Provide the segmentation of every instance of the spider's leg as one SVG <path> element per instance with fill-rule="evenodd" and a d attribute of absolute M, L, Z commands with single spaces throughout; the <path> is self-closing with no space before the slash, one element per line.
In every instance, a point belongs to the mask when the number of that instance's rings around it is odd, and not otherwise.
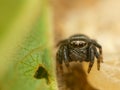
<path fill-rule="evenodd" d="M 64 62 L 67 68 L 68 66 L 69 68 L 69 62 L 68 53 L 67 49 L 68 51 L 67 46 L 64 46 L 63 51 Z"/>
<path fill-rule="evenodd" d="M 90 72 L 92 67 L 94 63 L 94 51 L 91 46 L 89 49 L 89 58 L 90 60 L 88 70 L 88 74 Z"/>
<path fill-rule="evenodd" d="M 62 51 L 63 50 L 59 49 L 56 55 L 56 65 L 58 66 L 55 66 L 59 69 L 57 71 L 61 70 L 59 71 L 62 72 L 63 72 L 62 61 L 63 63 L 62 55 Z"/>
<path fill-rule="evenodd" d="M 97 59 L 97 69 L 100 70 L 100 67 L 101 57 L 96 48 L 94 46 L 94 52 L 95 56 Z"/>
<path fill-rule="evenodd" d="M 99 56 L 100 62 L 103 62 L 102 50 L 102 46 L 99 44 L 94 40 L 92 40 L 94 46 L 95 45 L 99 50 L 100 55 Z"/>

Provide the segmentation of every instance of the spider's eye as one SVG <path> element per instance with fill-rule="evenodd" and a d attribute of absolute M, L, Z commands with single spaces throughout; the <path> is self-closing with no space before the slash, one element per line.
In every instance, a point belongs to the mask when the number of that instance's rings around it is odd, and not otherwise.
<path fill-rule="evenodd" d="M 88 44 L 84 41 L 81 41 L 77 40 L 79 41 L 72 41 L 71 44 L 72 45 L 76 46 L 81 48 L 87 45 Z"/>

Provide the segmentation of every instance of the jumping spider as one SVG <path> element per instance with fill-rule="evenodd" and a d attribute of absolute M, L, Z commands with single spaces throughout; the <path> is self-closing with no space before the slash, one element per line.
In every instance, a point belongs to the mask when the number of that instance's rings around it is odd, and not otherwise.
<path fill-rule="evenodd" d="M 87 36 L 82 34 L 76 34 L 78 35 L 74 35 L 70 37 L 67 39 L 60 41 L 57 46 L 60 46 L 58 51 L 56 55 L 56 59 L 59 64 L 62 68 L 62 63 L 64 62 L 67 68 L 68 66 L 69 68 L 69 62 L 73 61 L 77 61 L 81 62 L 84 61 L 89 62 L 88 73 L 91 71 L 92 65 L 93 67 L 95 56 L 97 59 L 97 69 L 100 70 L 100 63 L 103 62 L 102 53 L 102 49 L 101 45 L 98 44 L 95 40 L 91 39 Z"/>

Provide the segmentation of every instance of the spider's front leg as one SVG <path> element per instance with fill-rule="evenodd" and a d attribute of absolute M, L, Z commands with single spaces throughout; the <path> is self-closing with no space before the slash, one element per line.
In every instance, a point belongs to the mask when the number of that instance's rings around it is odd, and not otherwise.
<path fill-rule="evenodd" d="M 62 64 L 63 60 L 62 55 L 62 51 L 63 50 L 59 49 L 56 55 L 56 67 L 58 68 L 56 68 L 58 72 L 59 72 L 63 73 L 63 69 Z"/>
<path fill-rule="evenodd" d="M 99 50 L 100 56 L 99 54 L 98 60 L 99 58 L 100 62 L 103 62 L 103 58 L 102 51 L 102 46 L 99 44 L 94 40 L 92 40 L 93 45 L 95 45 Z"/>
<path fill-rule="evenodd" d="M 89 51 L 89 59 L 90 63 L 89 61 L 88 73 L 90 72 L 92 67 L 94 63 L 94 51 L 92 47 L 93 46 L 90 46 Z"/>
<path fill-rule="evenodd" d="M 67 68 L 69 67 L 69 59 L 68 54 L 68 50 L 67 46 L 64 46 L 63 50 L 63 54 L 64 62 Z"/>
<path fill-rule="evenodd" d="M 95 56 L 97 59 L 97 69 L 100 70 L 101 57 L 100 52 L 99 54 L 96 48 L 97 47 L 94 47 L 94 50 Z"/>

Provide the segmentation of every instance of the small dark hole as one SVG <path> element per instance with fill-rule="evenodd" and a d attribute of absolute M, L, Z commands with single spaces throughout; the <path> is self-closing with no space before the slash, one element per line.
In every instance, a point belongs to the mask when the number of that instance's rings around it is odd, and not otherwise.
<path fill-rule="evenodd" d="M 34 78 L 39 79 L 46 79 L 47 84 L 51 83 L 50 82 L 49 79 L 49 75 L 47 71 L 43 66 L 39 65 L 34 75 Z"/>

